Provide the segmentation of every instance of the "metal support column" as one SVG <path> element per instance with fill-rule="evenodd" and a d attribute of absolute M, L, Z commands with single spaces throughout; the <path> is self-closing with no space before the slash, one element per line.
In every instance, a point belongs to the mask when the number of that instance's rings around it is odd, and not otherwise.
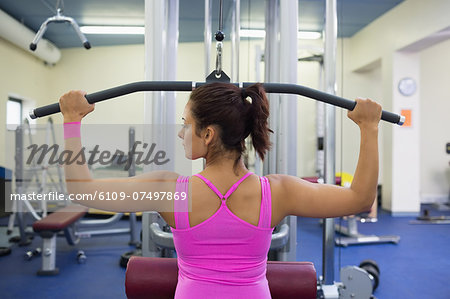
<path fill-rule="evenodd" d="M 279 82 L 280 77 L 279 66 L 279 0 L 266 0 L 266 6 L 265 29 L 266 33 L 265 42 L 264 60 L 265 64 L 265 70 L 264 81 L 268 83 L 271 82 Z M 263 176 L 272 173 L 276 173 L 276 157 L 278 140 L 277 139 L 278 134 L 270 134 L 270 140 L 272 144 L 272 149 L 268 152 L 263 165 Z M 276 94 L 268 95 L 270 106 L 269 127 L 275 132 L 279 132 L 279 115 L 280 95 Z"/>
<path fill-rule="evenodd" d="M 326 93 L 332 94 L 336 93 L 336 52 L 337 36 L 337 19 L 336 0 L 326 0 L 325 47 L 324 60 L 325 82 Z M 326 184 L 335 184 L 335 107 L 332 105 L 326 105 L 325 118 L 325 137 L 324 141 L 325 159 L 324 175 Z M 335 235 L 333 218 L 328 218 L 324 220 L 323 233 L 323 253 L 322 272 L 324 284 L 329 285 L 334 283 L 334 242 Z"/>
<path fill-rule="evenodd" d="M 177 58 L 179 29 L 179 0 L 168 0 L 166 12 L 166 43 L 165 68 L 164 80 L 177 80 Z M 175 143 L 178 139 L 176 129 L 174 125 L 176 123 L 175 119 L 176 103 L 176 92 L 172 91 L 167 91 L 165 95 L 164 112 L 163 116 L 164 132 L 162 137 L 164 138 L 165 149 L 168 157 L 174 157 L 165 166 L 165 170 L 175 170 Z"/>
<path fill-rule="evenodd" d="M 239 82 L 239 59 L 240 37 L 240 0 L 233 0 L 232 19 L 231 42 L 231 78 L 230 76 L 232 82 Z"/>
<path fill-rule="evenodd" d="M 15 132 L 15 193 L 20 194 L 24 193 L 23 178 L 24 180 L 23 155 L 23 126 L 19 125 Z M 31 239 L 27 236 L 26 229 L 27 228 L 26 221 L 26 214 L 23 210 L 23 205 L 20 200 L 14 207 L 15 208 L 13 211 L 18 223 L 19 228 L 20 236 L 19 246 L 26 246 L 31 244 Z"/>
<path fill-rule="evenodd" d="M 146 0 L 145 3 L 145 80 L 164 80 L 164 65 L 166 50 L 166 37 L 164 33 L 165 31 L 166 1 L 162 0 Z M 163 120 L 163 115 L 164 111 L 163 106 L 163 92 L 156 92 L 154 93 L 146 93 L 144 99 L 144 120 L 146 124 L 161 124 Z"/>
<path fill-rule="evenodd" d="M 211 27 L 212 21 L 212 4 L 211 0 L 205 0 L 205 14 L 204 39 L 205 61 L 205 78 L 210 74 L 211 70 L 210 64 L 211 60 L 211 56 L 212 36 L 212 31 Z"/>
<path fill-rule="evenodd" d="M 297 37 L 298 27 L 298 1 L 280 1 L 280 78 L 280 82 L 297 84 L 297 64 L 298 60 L 297 53 L 297 45 L 298 41 Z M 279 172 L 297 176 L 297 103 L 296 96 L 284 94 L 281 98 L 280 106 L 281 110 L 281 133 L 281 139 L 279 142 L 283 147 L 282 151 L 278 153 L 278 161 Z"/>
<path fill-rule="evenodd" d="M 145 80 L 176 80 L 176 69 L 177 59 L 178 37 L 179 0 L 145 0 Z M 166 147 L 166 151 L 169 155 L 174 156 L 174 140 L 171 136 L 176 136 L 175 130 L 173 134 L 165 134 L 168 127 L 162 128 L 163 124 L 170 125 L 175 123 L 175 111 L 176 105 L 174 92 L 156 92 L 146 94 L 144 100 L 144 123 L 153 125 L 151 129 L 144 129 L 144 142 L 148 142 L 149 136 L 152 136 L 152 141 Z M 149 213 L 143 213 L 142 220 L 143 239 L 142 246 L 143 256 L 148 256 L 149 248 L 149 228 L 151 223 Z M 166 170 L 174 169 L 174 165 L 166 165 Z M 144 167 L 145 172 L 153 170 L 149 167 Z"/>
<path fill-rule="evenodd" d="M 280 82 L 297 84 L 297 63 L 298 61 L 297 52 L 298 14 L 298 1 L 280 1 L 280 44 L 279 55 Z M 277 173 L 282 173 L 294 176 L 297 176 L 297 101 L 295 95 L 285 95 L 281 95 L 280 106 L 280 130 L 276 133 L 279 135 L 277 155 Z M 279 252 L 279 259 L 285 261 L 296 261 L 297 237 L 297 216 L 288 216 L 281 222 L 289 225 L 289 240 L 286 246 Z"/>
<path fill-rule="evenodd" d="M 130 238 L 129 245 L 136 245 L 140 243 L 139 237 L 139 233 L 137 229 L 137 220 L 136 213 L 130 213 L 129 215 L 130 233 Z M 130 154 L 133 150 L 133 147 L 135 143 L 135 128 L 130 126 L 129 131 L 129 150 Z M 135 159 L 134 155 L 131 155 L 127 158 L 131 159 L 130 167 L 128 171 L 128 176 L 131 177 L 136 175 L 136 170 Z"/>
<path fill-rule="evenodd" d="M 320 180 L 324 180 L 324 143 L 323 145 L 325 130 L 325 103 L 317 101 L 316 104 L 316 130 L 317 142 L 316 169 L 317 175 Z M 319 90 L 325 91 L 324 82 L 324 71 L 323 58 L 319 64 Z"/>
<path fill-rule="evenodd" d="M 266 41 L 264 58 L 265 64 L 265 82 L 282 82 L 296 83 L 297 79 L 297 68 L 292 66 L 297 66 L 297 57 L 298 5 L 296 1 L 266 1 Z M 297 126 L 296 103 L 295 99 L 288 95 L 269 95 L 270 109 L 269 126 L 277 133 L 271 135 L 272 149 L 268 154 L 263 166 L 263 174 L 276 173 L 282 173 L 297 176 L 296 163 L 296 150 L 297 146 L 296 133 Z M 278 252 L 277 259 L 287 261 L 296 261 L 296 241 L 297 237 L 296 232 L 297 221 L 296 217 L 288 216 L 279 225 L 289 224 L 289 242 Z"/>

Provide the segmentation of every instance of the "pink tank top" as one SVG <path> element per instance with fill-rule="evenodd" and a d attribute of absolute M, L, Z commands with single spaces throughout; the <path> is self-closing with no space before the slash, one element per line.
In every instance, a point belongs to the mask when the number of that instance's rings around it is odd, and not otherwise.
<path fill-rule="evenodd" d="M 196 176 L 203 180 L 217 195 L 222 201 L 218 210 L 209 218 L 196 226 L 190 227 L 187 212 L 177 212 L 188 210 L 188 201 L 175 201 L 175 210 L 174 214 L 176 229 L 172 228 L 174 242 L 178 258 L 178 282 L 175 295 L 175 299 L 196 298 L 271 298 L 266 276 L 267 256 L 270 246 L 272 233 L 271 222 L 271 193 L 268 178 L 260 177 L 262 195 L 259 222 L 257 227 L 235 216 L 227 207 L 226 200 L 251 173 L 247 173 L 223 195 L 218 190 L 210 181 L 198 174 Z M 188 192 L 189 182 L 189 177 L 178 177 L 176 192 Z"/>

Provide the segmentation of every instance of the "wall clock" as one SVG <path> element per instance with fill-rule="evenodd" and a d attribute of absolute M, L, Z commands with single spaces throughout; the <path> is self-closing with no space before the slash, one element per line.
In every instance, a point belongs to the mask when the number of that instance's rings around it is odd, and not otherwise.
<path fill-rule="evenodd" d="M 415 80 L 409 77 L 405 77 L 400 80 L 398 84 L 398 89 L 400 93 L 404 96 L 411 96 L 415 93 L 417 88 Z"/>

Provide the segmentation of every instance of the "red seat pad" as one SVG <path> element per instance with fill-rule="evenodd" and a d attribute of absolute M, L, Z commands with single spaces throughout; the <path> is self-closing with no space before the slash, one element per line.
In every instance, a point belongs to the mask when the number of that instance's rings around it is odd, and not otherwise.
<path fill-rule="evenodd" d="M 68 226 L 72 224 L 85 215 L 89 208 L 83 206 L 77 205 L 71 205 L 66 207 L 65 207 L 54 212 L 50 214 L 46 217 L 38 221 L 34 222 L 33 227 L 34 232 L 42 231 L 59 231 L 64 229 Z"/>
<path fill-rule="evenodd" d="M 128 299 L 147 298 L 173 298 L 177 284 L 178 270 L 176 258 L 163 258 L 141 257 L 132 256 L 129 261 L 127 267 L 125 284 L 126 292 Z M 269 261 L 267 265 L 267 277 L 272 298 L 307 298 L 316 299 L 317 285 L 317 281 L 316 272 L 314 266 L 311 262 L 287 262 Z"/>
<path fill-rule="evenodd" d="M 317 295 L 317 282 L 316 271 L 313 264 L 310 262 L 292 262 L 268 261 L 267 273 L 267 277 L 272 298 L 308 298 L 315 299 Z"/>

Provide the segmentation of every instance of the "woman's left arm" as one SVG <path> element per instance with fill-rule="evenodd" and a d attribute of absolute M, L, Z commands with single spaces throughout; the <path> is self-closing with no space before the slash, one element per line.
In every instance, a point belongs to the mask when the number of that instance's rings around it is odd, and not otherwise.
<path fill-rule="evenodd" d="M 64 167 L 67 190 L 74 202 L 90 207 L 108 211 L 121 212 L 127 212 L 148 211 L 152 210 L 165 212 L 173 210 L 173 200 L 169 197 L 173 197 L 177 180 L 178 174 L 167 171 L 156 171 L 128 178 L 93 179 L 87 165 L 86 159 L 77 153 L 83 153 L 83 149 L 79 132 L 82 119 L 89 113 L 94 110 L 94 105 L 88 103 L 85 97 L 86 92 L 78 91 L 72 91 L 62 96 L 60 100 L 60 106 L 64 119 L 65 132 L 72 130 L 65 138 L 65 151 L 78 157 L 76 162 L 69 163 L 65 163 Z"/>

